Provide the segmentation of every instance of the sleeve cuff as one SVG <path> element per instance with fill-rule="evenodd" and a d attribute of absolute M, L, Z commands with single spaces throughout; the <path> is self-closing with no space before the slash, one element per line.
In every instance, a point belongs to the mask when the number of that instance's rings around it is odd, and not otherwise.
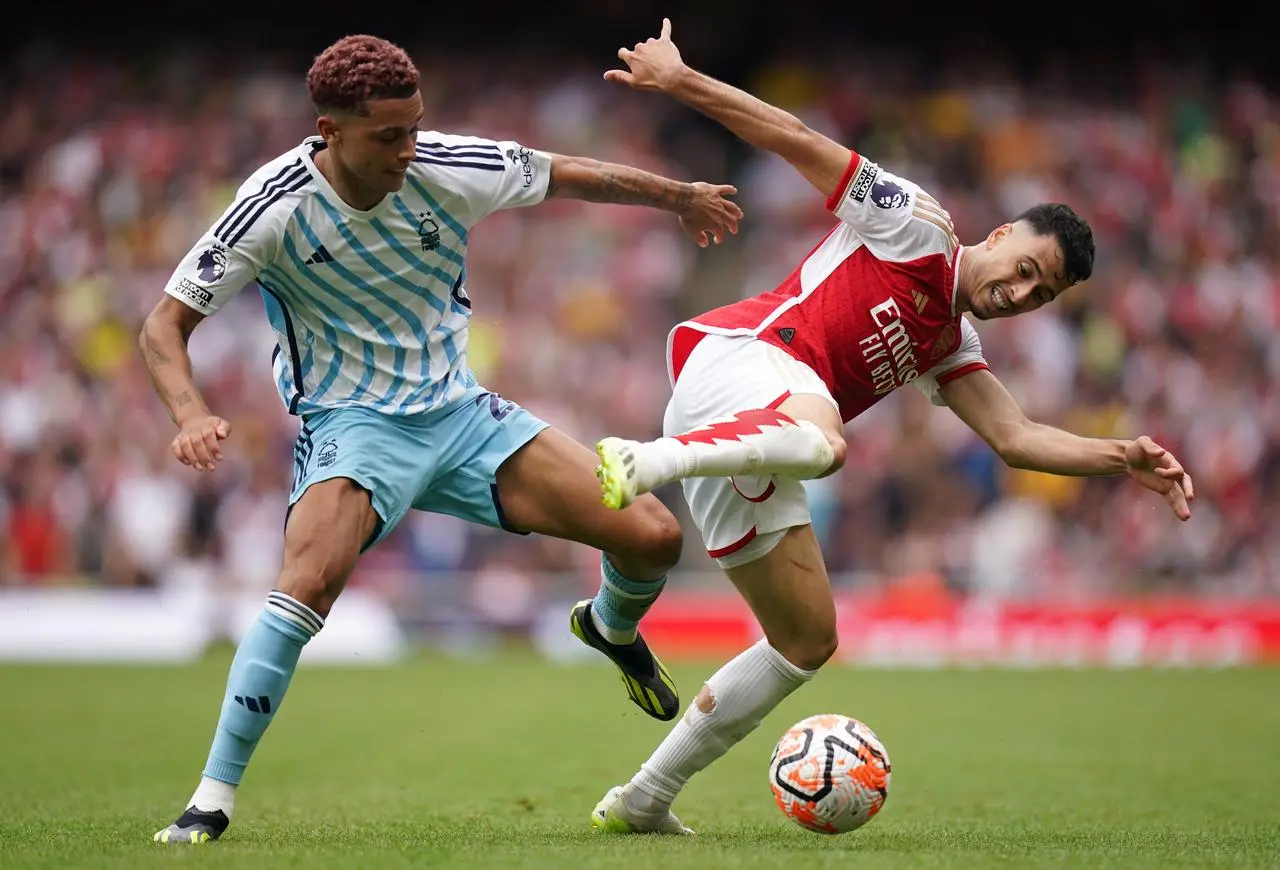
<path fill-rule="evenodd" d="M 826 201 L 825 206 L 828 211 L 835 211 L 842 199 L 862 158 L 857 152 L 850 149 L 850 160 L 835 190 Z"/>
<path fill-rule="evenodd" d="M 948 384 L 968 374 L 983 370 L 988 370 L 989 367 L 986 362 L 976 361 L 958 367 L 936 377 L 936 382 L 939 388 Z"/>

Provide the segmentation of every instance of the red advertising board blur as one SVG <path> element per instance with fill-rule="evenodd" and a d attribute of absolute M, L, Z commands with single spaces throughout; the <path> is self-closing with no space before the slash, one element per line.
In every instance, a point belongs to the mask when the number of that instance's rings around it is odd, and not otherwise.
<path fill-rule="evenodd" d="M 912 667 L 983 665 L 1022 667 L 1100 666 L 1109 667 L 1168 666 L 1218 667 L 1280 662 L 1280 601 L 1157 598 L 1103 601 L 1080 604 L 1053 602 L 982 602 L 948 596 L 889 593 L 876 595 L 841 594 L 836 597 L 840 648 L 836 659 L 855 664 Z M 645 620 L 644 631 L 651 644 L 669 657 L 729 657 L 761 637 L 751 612 L 734 593 L 684 593 L 669 589 Z"/>

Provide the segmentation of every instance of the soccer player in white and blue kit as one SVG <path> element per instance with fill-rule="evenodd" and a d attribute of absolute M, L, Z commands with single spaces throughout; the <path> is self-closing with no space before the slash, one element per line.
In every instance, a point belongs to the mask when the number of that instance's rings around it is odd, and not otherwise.
<path fill-rule="evenodd" d="M 319 631 L 360 554 L 388 534 L 411 508 L 446 513 L 481 524 L 579 541 L 602 550 L 602 592 L 573 609 L 572 631 L 619 666 L 632 700 L 654 718 L 669 720 L 680 711 L 674 684 L 637 633 L 637 621 L 680 556 L 681 532 L 673 516 L 651 495 L 623 513 L 600 504 L 595 455 L 517 405 L 481 387 L 466 363 L 467 331 L 472 304 L 465 287 L 468 234 L 473 226 L 495 210 L 536 204 L 551 196 L 658 207 L 677 213 L 683 228 L 703 246 L 735 231 L 742 212 L 727 198 L 733 187 L 671 181 L 633 168 L 540 152 L 520 144 L 418 130 L 424 114 L 416 67 L 398 46 L 367 35 L 339 40 L 316 58 L 307 79 L 320 133 L 259 169 L 242 186 L 232 204 L 178 265 L 139 339 L 155 388 L 180 430 L 171 445 L 177 459 L 201 472 L 215 469 L 232 425 L 207 407 L 194 383 L 187 343 L 195 327 L 247 284 L 258 286 L 278 342 L 272 366 L 283 403 L 301 419 L 281 572 L 259 618 L 237 649 L 204 774 L 183 815 L 154 836 L 161 843 L 199 843 L 217 839 L 229 825 L 236 791 L 251 755 L 281 703 L 304 645 Z"/>

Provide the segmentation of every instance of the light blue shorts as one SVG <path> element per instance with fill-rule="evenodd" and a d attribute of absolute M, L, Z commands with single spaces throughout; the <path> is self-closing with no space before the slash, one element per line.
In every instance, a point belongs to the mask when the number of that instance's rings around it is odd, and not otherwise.
<path fill-rule="evenodd" d="M 451 404 L 419 415 L 393 416 L 358 407 L 329 410 L 304 416 L 294 453 L 294 482 L 289 501 L 290 509 L 312 484 L 335 478 L 349 478 L 370 492 L 380 523 L 365 549 L 390 533 L 410 508 L 451 515 L 479 524 L 519 532 L 507 523 L 499 501 L 495 476 L 502 463 L 549 425 L 522 408 L 477 385 Z"/>

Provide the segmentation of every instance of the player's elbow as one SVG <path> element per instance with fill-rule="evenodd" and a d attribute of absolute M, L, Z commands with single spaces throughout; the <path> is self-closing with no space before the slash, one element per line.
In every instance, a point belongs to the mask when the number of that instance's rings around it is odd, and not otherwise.
<path fill-rule="evenodd" d="M 824 137 L 797 118 L 790 116 L 789 121 L 776 131 L 778 142 L 776 150 L 782 157 L 803 173 L 815 161 L 815 156 L 821 153 L 821 147 Z"/>
<path fill-rule="evenodd" d="M 154 347 L 164 334 L 165 330 L 162 317 L 157 316 L 157 311 L 153 309 L 144 320 L 138 333 L 138 346 L 145 356 L 149 348 Z"/>
<path fill-rule="evenodd" d="M 138 347 L 142 357 L 149 369 L 170 358 L 169 351 L 173 350 L 174 339 L 180 337 L 175 328 L 166 326 L 161 318 L 157 317 L 154 311 L 144 320 L 138 336 Z"/>
<path fill-rule="evenodd" d="M 144 320 L 138 335 L 138 344 L 141 351 L 146 354 L 148 349 L 164 343 L 166 336 L 175 332 L 174 326 L 154 309 Z"/>
<path fill-rule="evenodd" d="M 182 302 L 166 294 L 145 318 L 139 336 L 139 344 L 144 350 L 158 342 L 163 342 L 176 338 L 179 342 L 184 344 L 199 323 L 204 319 L 204 315 Z"/>
<path fill-rule="evenodd" d="M 1031 434 L 1031 425 L 1027 423 L 1002 426 L 994 430 L 988 438 L 988 442 L 1007 467 L 1014 469 L 1025 470 L 1035 468 L 1035 459 Z"/>
<path fill-rule="evenodd" d="M 794 115 L 788 114 L 784 123 L 779 126 L 778 135 L 785 138 L 789 150 L 795 153 L 809 152 L 813 150 L 819 134 Z"/>

